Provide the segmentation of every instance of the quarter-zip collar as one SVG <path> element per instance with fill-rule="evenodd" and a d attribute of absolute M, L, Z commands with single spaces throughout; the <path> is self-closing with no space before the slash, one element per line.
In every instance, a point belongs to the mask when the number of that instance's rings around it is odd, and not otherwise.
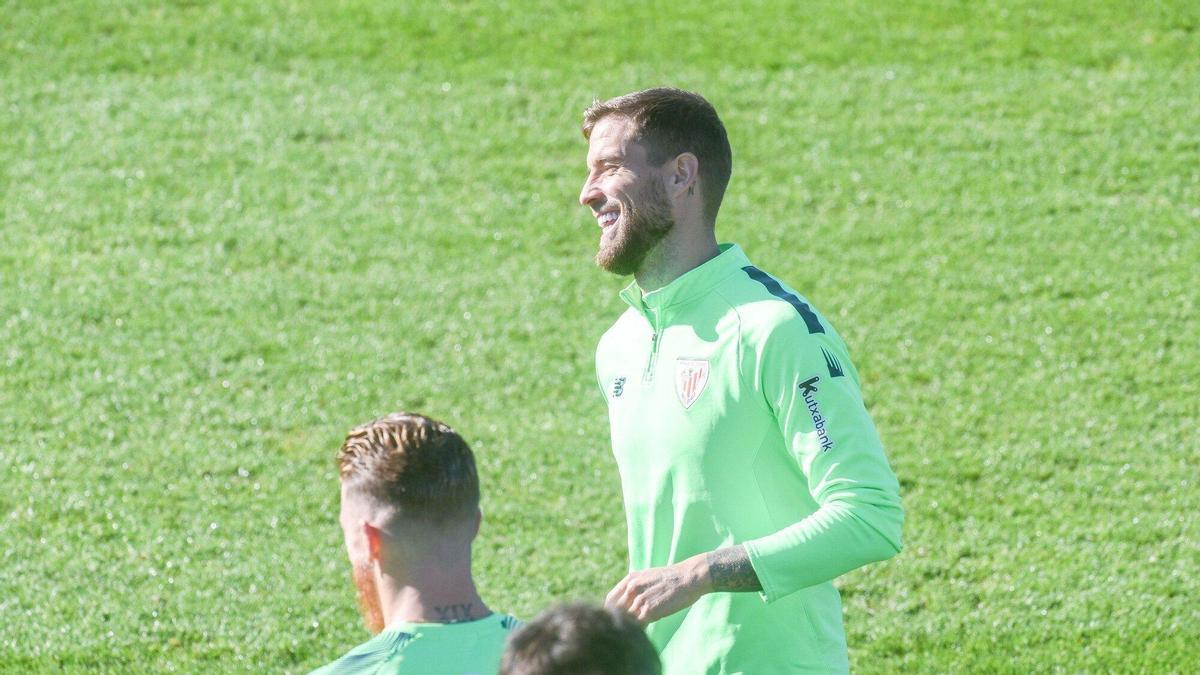
<path fill-rule="evenodd" d="M 662 288 L 647 293 L 642 291 L 635 280 L 622 290 L 619 295 L 629 305 L 646 317 L 656 331 L 666 326 L 683 306 L 706 295 L 731 274 L 751 264 L 739 246 L 731 243 L 720 244 L 718 255 L 683 274 Z"/>

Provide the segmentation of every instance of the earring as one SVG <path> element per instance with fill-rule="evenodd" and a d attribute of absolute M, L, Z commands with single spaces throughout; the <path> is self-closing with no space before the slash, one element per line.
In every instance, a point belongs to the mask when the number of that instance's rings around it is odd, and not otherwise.
<path fill-rule="evenodd" d="M 688 187 L 688 195 L 694 195 L 694 184 Z"/>

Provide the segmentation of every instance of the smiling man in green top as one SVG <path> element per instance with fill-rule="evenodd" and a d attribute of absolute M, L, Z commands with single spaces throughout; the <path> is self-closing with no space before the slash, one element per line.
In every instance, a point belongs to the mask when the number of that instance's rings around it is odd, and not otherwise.
<path fill-rule="evenodd" d="M 897 485 L 861 396 L 859 378 L 844 343 L 831 324 L 795 291 L 753 265 L 737 245 L 717 245 L 713 226 L 733 165 L 725 129 L 711 105 L 699 95 L 674 89 L 650 89 L 595 104 L 584 113 L 583 134 L 589 140 L 588 173 L 579 201 L 593 211 L 601 230 L 597 264 L 608 271 L 636 278 L 620 295 L 630 307 L 602 337 L 597 352 L 597 378 L 608 405 L 613 449 L 619 467 L 626 511 L 631 572 L 611 590 L 606 601 L 648 623 L 647 634 L 661 652 L 665 673 L 847 672 L 848 662 L 840 598 L 831 580 L 853 569 L 897 554 L 903 517 Z"/>

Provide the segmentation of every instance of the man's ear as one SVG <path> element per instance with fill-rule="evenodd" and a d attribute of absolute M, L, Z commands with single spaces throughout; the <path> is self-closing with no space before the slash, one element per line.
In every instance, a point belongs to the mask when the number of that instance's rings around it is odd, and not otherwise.
<path fill-rule="evenodd" d="M 380 560 L 383 547 L 383 533 L 379 528 L 364 520 L 362 524 L 363 531 L 366 538 L 368 549 L 368 556 L 370 561 L 375 562 Z"/>
<path fill-rule="evenodd" d="M 688 151 L 677 156 L 671 164 L 672 173 L 669 179 L 669 187 L 674 196 L 680 196 L 685 192 L 693 194 L 699 178 L 699 162 L 697 157 Z"/>
<path fill-rule="evenodd" d="M 482 519 L 482 510 L 477 508 L 475 515 L 474 527 L 473 529 L 472 540 L 478 535 L 481 525 Z"/>

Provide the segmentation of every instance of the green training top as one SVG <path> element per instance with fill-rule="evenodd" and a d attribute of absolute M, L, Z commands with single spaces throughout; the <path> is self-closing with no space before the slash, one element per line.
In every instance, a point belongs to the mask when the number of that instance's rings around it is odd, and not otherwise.
<path fill-rule="evenodd" d="M 636 570 L 667 565 L 730 545 L 743 544 L 764 591 L 708 594 L 690 608 L 650 624 L 647 632 L 661 653 L 667 674 L 847 672 L 848 662 L 840 598 L 831 581 L 842 573 L 898 553 L 903 516 L 897 483 L 861 396 L 859 378 L 842 339 L 828 322 L 799 295 L 752 265 L 738 246 L 724 244 L 719 255 L 658 290 L 644 294 L 634 282 L 620 296 L 631 306 L 601 338 L 597 352 L 597 380 L 608 403 L 612 444 L 620 474 L 627 520 L 630 568 Z"/>
<path fill-rule="evenodd" d="M 458 623 L 401 623 L 393 626 L 352 650 L 336 661 L 314 671 L 310 675 L 392 674 L 417 675 L 493 675 L 497 672 L 508 633 L 521 624 L 513 616 L 493 614 L 481 619 Z"/>

